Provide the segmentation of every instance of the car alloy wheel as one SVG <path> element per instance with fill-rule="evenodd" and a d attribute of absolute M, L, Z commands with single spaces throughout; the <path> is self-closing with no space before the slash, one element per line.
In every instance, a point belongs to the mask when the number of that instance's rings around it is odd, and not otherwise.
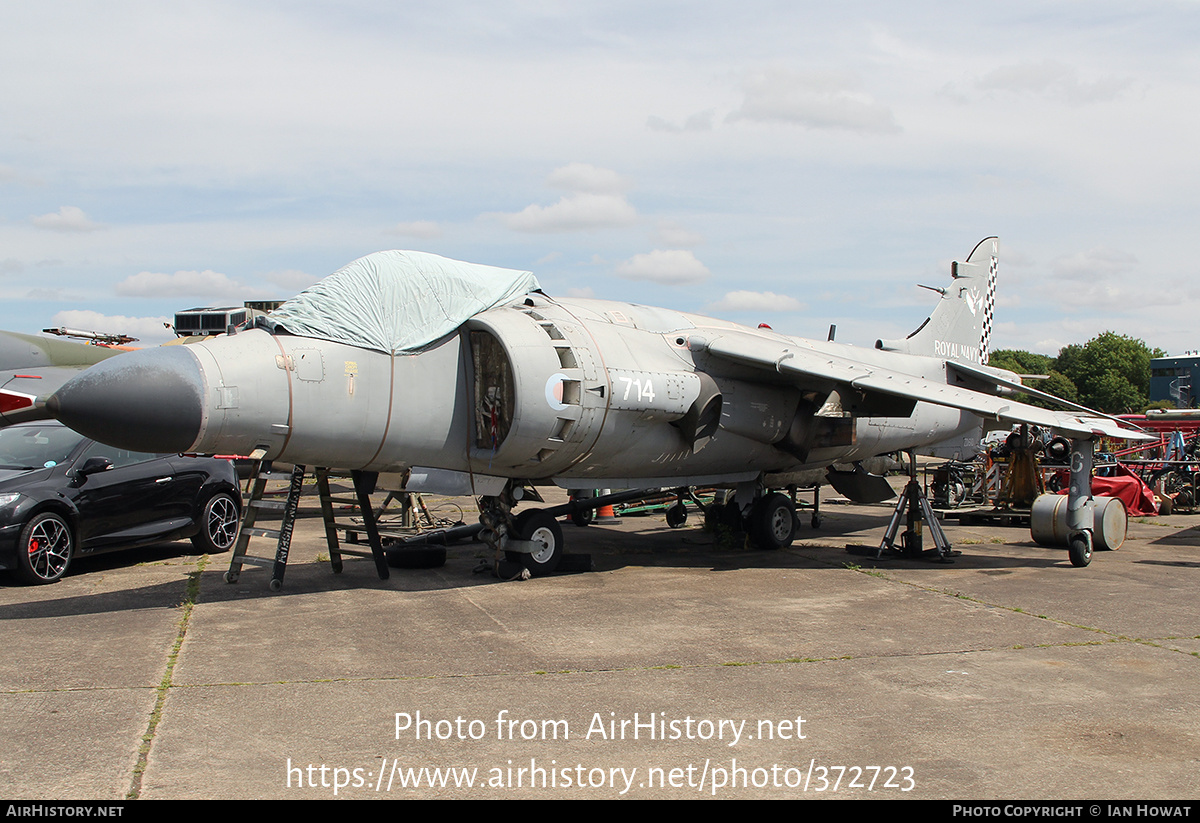
<path fill-rule="evenodd" d="M 32 518 L 22 531 L 19 546 L 19 573 L 26 582 L 37 584 L 56 582 L 66 573 L 73 556 L 74 542 L 70 527 L 62 517 L 52 512 L 44 512 Z"/>
<path fill-rule="evenodd" d="M 204 507 L 201 518 L 201 529 L 193 539 L 194 547 L 205 553 L 222 553 L 232 548 L 237 537 L 240 520 L 239 504 L 229 494 L 222 492 L 210 498 Z"/>

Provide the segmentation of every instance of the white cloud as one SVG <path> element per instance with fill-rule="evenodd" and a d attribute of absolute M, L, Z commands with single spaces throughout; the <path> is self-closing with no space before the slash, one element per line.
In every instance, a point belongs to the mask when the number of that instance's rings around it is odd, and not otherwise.
<path fill-rule="evenodd" d="M 38 178 L 7 165 L 0 165 L 0 184 L 12 184 L 35 185 L 37 186 L 44 185 L 44 181 Z"/>
<path fill-rule="evenodd" d="M 582 231 L 627 225 L 636 221 L 637 212 L 623 195 L 613 194 L 580 193 L 563 197 L 557 203 L 545 207 L 533 204 L 518 213 L 501 215 L 503 223 L 515 231 L 534 232 L 559 232 Z"/>
<path fill-rule="evenodd" d="M 1113 77 L 1105 77 L 1089 83 L 1082 82 L 1075 68 L 1051 59 L 1038 62 L 1025 62 L 1001 67 L 992 71 L 977 81 L 976 87 L 985 91 L 1003 91 L 1041 95 L 1064 102 L 1078 104 L 1089 103 L 1113 99 L 1131 85 L 1131 80 Z"/>
<path fill-rule="evenodd" d="M 442 233 L 441 227 L 433 221 L 420 220 L 409 222 L 402 222 L 395 225 L 388 233 L 424 239 L 430 239 L 440 237 Z"/>
<path fill-rule="evenodd" d="M 550 206 L 531 204 L 520 212 L 497 215 L 506 226 L 517 231 L 541 233 L 583 231 L 628 225 L 638 219 L 636 210 L 621 193 L 629 187 L 629 182 L 615 171 L 580 162 L 574 162 L 556 169 L 546 178 L 547 185 L 557 188 L 565 188 L 572 192 Z"/>
<path fill-rule="evenodd" d="M 1094 283 L 1099 278 L 1106 278 L 1113 275 L 1123 275 L 1133 270 L 1138 259 L 1132 254 L 1111 248 L 1098 248 L 1059 258 L 1053 262 L 1052 269 L 1055 277 Z"/>
<path fill-rule="evenodd" d="M 626 191 L 630 186 L 629 182 L 615 171 L 580 162 L 575 162 L 554 170 L 548 177 L 546 182 L 551 187 L 565 189 L 576 192 L 587 192 L 601 194 L 611 194 Z"/>
<path fill-rule="evenodd" d="M 305 289 L 317 282 L 321 278 L 301 270 L 290 269 L 269 272 L 263 275 L 264 279 L 287 292 L 286 297 Z"/>
<path fill-rule="evenodd" d="M 1001 251 L 1001 261 L 1000 265 L 1004 268 L 1019 268 L 1024 269 L 1031 268 L 1034 264 L 1033 258 L 1023 251 L 1015 249 L 1010 246 L 1005 246 Z"/>
<path fill-rule="evenodd" d="M 681 126 L 658 116 L 650 116 L 647 120 L 647 127 L 652 130 L 671 133 L 703 132 L 712 130 L 715 112 L 711 109 L 691 114 Z"/>
<path fill-rule="evenodd" d="M 654 235 L 657 243 L 675 248 L 700 246 L 704 243 L 704 237 L 699 233 L 690 230 L 673 221 L 661 221 L 658 225 Z"/>
<path fill-rule="evenodd" d="M 57 212 L 31 217 L 31 221 L 36 227 L 54 231 L 69 232 L 84 232 L 93 231 L 103 228 L 102 224 L 95 223 L 80 208 L 73 206 L 62 206 Z"/>
<path fill-rule="evenodd" d="M 646 280 L 667 285 L 683 285 L 700 282 L 709 278 L 711 274 L 707 267 L 697 259 L 691 251 L 683 250 L 654 250 L 648 253 L 639 254 L 617 265 L 615 273 L 622 278 L 640 280 Z"/>
<path fill-rule="evenodd" d="M 1161 311 L 1161 307 L 1171 306 L 1186 313 L 1185 307 L 1200 299 L 1200 286 L 1194 285 L 1190 279 L 1183 279 L 1164 288 L 1147 287 L 1138 258 L 1131 253 L 1107 247 L 1100 247 L 1057 258 L 1051 265 L 1051 277 L 1044 278 L 1035 286 L 1043 302 L 1053 305 L 1061 312 L 1076 314 L 1086 311 L 1101 312 L 1110 319 L 1120 317 L 1124 322 L 1140 313 Z"/>
<path fill-rule="evenodd" d="M 144 271 L 129 277 L 117 284 L 116 291 L 119 295 L 137 297 L 209 297 L 240 300 L 264 296 L 260 290 L 249 288 L 221 273 L 210 270 L 198 271 L 181 271 L 171 274 Z"/>
<path fill-rule="evenodd" d="M 768 292 L 759 292 L 741 290 L 727 293 L 723 298 L 705 307 L 705 311 L 714 312 L 794 312 L 803 311 L 806 307 L 804 303 L 792 297 Z"/>
<path fill-rule="evenodd" d="M 794 72 L 776 65 L 746 76 L 742 84 L 744 99 L 740 108 L 729 115 L 726 121 L 749 120 L 759 122 L 783 122 L 815 129 L 840 129 L 881 134 L 900 132 L 892 111 L 861 90 L 861 82 L 855 74 L 840 72 Z"/>
<path fill-rule="evenodd" d="M 163 325 L 173 321 L 173 317 L 135 317 L 116 315 L 106 315 L 90 310 L 65 310 L 57 313 L 51 318 L 51 326 L 56 328 L 65 327 L 77 330 L 92 331 L 108 334 L 123 334 L 137 338 L 139 342 L 163 342 L 174 337 L 173 333 Z"/>
<path fill-rule="evenodd" d="M 68 303 L 110 314 L 162 314 L 227 298 L 130 298 L 112 292 L 129 274 L 217 267 L 231 278 L 285 297 L 266 271 L 296 269 L 322 274 L 389 243 L 520 269 L 554 249 L 553 292 L 591 283 L 598 292 L 631 284 L 612 273 L 638 249 L 691 249 L 714 269 L 696 308 L 733 290 L 774 291 L 784 270 L 813 278 L 790 292 L 808 304 L 809 314 L 839 321 L 839 337 L 861 343 L 911 331 L 928 312 L 927 293 L 910 288 L 913 280 L 944 286 L 947 274 L 934 263 L 996 230 L 1037 263 L 1019 268 L 1004 247 L 1000 298 L 1024 329 L 1041 322 L 1086 282 L 1053 276 L 1056 256 L 1109 244 L 1137 257 L 1126 287 L 1179 297 L 1175 286 L 1149 290 L 1149 279 L 1196 279 L 1188 230 L 1200 214 L 1192 121 L 1199 106 L 1192 4 L 1155 3 L 1153 13 L 1031 14 L 1019 7 L 963 7 L 950 17 L 932 4 L 872 6 L 868 15 L 845 4 L 774 4 L 767 16 L 727 11 L 619 19 L 593 3 L 564 14 L 544 3 L 480 5 L 473 26 L 413 4 L 372 4 L 372 14 L 331 15 L 323 4 L 229 4 L 133 6 L 120 3 L 81 5 L 65 17 L 49 4 L 13 4 L 0 63 L 12 77 L 37 64 L 30 82 L 8 84 L 0 140 L 0 281 L 8 295 L 2 328 L 38 329 Z M 1131 293 L 1117 310 L 1092 310 L 1084 294 L 1075 313 L 1095 319 L 1080 339 L 1111 326 L 1175 351 L 1200 345 L 1191 327 L 1127 308 L 1143 298 Z M 898 278 L 904 285 L 901 304 L 919 306 L 901 320 L 882 296 Z M 442 229 L 441 240 L 406 240 L 384 233 L 396 226 L 419 238 L 426 219 Z M 23 295 L 59 290 L 62 300 L 31 309 Z M 718 257 L 738 261 L 736 277 L 718 287 Z M 1028 340 L 1076 339 L 1046 326 Z M 84 231 L 67 231 L 84 202 Z M 957 91 L 958 106 L 936 91 Z"/>
<path fill-rule="evenodd" d="M 65 296 L 61 290 L 52 288 L 35 288 L 30 290 L 24 295 L 24 299 L 38 301 L 50 301 L 59 302 L 64 300 Z"/>

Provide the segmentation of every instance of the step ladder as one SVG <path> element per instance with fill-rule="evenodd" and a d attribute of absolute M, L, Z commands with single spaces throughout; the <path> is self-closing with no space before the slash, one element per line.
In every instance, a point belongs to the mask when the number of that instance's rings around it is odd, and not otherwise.
<path fill-rule="evenodd" d="M 229 569 L 225 574 L 226 583 L 237 583 L 244 564 L 271 566 L 272 573 L 268 588 L 278 592 L 282 587 L 295 520 L 303 490 L 303 481 L 308 469 L 302 465 L 293 465 L 286 500 L 264 499 L 265 488 L 272 475 L 270 461 L 263 460 L 260 455 L 251 455 L 259 458 L 243 511 L 242 521 Z M 374 558 L 379 579 L 388 579 L 390 572 L 369 497 L 374 488 L 376 474 L 357 471 L 350 473 L 355 487 L 355 498 L 334 498 L 330 490 L 328 469 L 314 468 L 333 573 L 342 572 L 344 555 Z M 335 502 L 352 502 L 360 508 L 364 522 L 362 530 L 367 534 L 370 552 L 343 548 L 338 539 L 333 507 Z M 276 540 L 275 556 L 271 558 L 254 556 L 247 553 L 251 539 L 256 537 Z M 278 528 L 263 528 L 256 525 L 260 511 L 281 512 Z"/>
<path fill-rule="evenodd" d="M 374 490 L 377 474 L 358 471 L 349 472 L 355 491 L 355 496 L 351 498 L 332 496 L 329 480 L 332 472 L 326 468 L 317 468 L 314 472 L 320 500 L 327 544 L 332 568 L 336 574 L 342 571 L 342 555 L 374 558 L 378 575 L 381 580 L 389 578 L 390 571 L 382 544 L 382 538 L 370 497 Z M 337 523 L 334 508 L 334 503 L 357 506 L 363 521 L 361 526 Z M 339 530 L 347 532 L 348 540 L 350 534 L 366 533 L 370 551 L 345 548 L 341 543 L 338 536 Z"/>

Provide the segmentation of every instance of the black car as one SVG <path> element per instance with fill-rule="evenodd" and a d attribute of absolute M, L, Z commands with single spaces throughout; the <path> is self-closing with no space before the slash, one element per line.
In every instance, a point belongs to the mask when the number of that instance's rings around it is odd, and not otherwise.
<path fill-rule="evenodd" d="M 74 557 L 188 537 L 202 553 L 224 552 L 232 547 L 238 530 L 241 500 L 236 473 L 229 460 L 131 452 L 94 442 L 53 420 L 17 424 L 0 430 L 0 569 L 12 569 L 27 583 L 50 583 L 63 577 Z"/>

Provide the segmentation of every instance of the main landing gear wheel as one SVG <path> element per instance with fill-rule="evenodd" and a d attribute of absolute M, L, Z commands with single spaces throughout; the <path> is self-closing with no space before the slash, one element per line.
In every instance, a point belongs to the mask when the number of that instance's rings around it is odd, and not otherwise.
<path fill-rule="evenodd" d="M 514 519 L 517 539 L 530 541 L 542 547 L 530 553 L 510 551 L 506 552 L 506 559 L 520 564 L 534 576 L 543 576 L 555 572 L 562 558 L 564 542 L 561 527 L 555 518 L 540 509 L 533 509 L 521 513 Z"/>
<path fill-rule="evenodd" d="M 750 516 L 750 532 L 755 545 L 763 549 L 776 550 L 792 545 L 796 529 L 796 517 L 793 503 L 785 494 L 773 493 L 762 498 L 753 505 Z"/>
<path fill-rule="evenodd" d="M 21 579 L 30 584 L 42 584 L 56 582 L 65 574 L 73 558 L 74 540 L 70 527 L 62 517 L 51 512 L 44 512 L 32 518 L 21 532 L 18 544 L 18 561 L 17 572 Z"/>
<path fill-rule="evenodd" d="M 1090 564 L 1093 550 L 1092 544 L 1091 535 L 1085 532 L 1081 532 L 1071 536 L 1069 546 L 1069 556 L 1071 564 L 1076 567 L 1084 567 Z"/>

